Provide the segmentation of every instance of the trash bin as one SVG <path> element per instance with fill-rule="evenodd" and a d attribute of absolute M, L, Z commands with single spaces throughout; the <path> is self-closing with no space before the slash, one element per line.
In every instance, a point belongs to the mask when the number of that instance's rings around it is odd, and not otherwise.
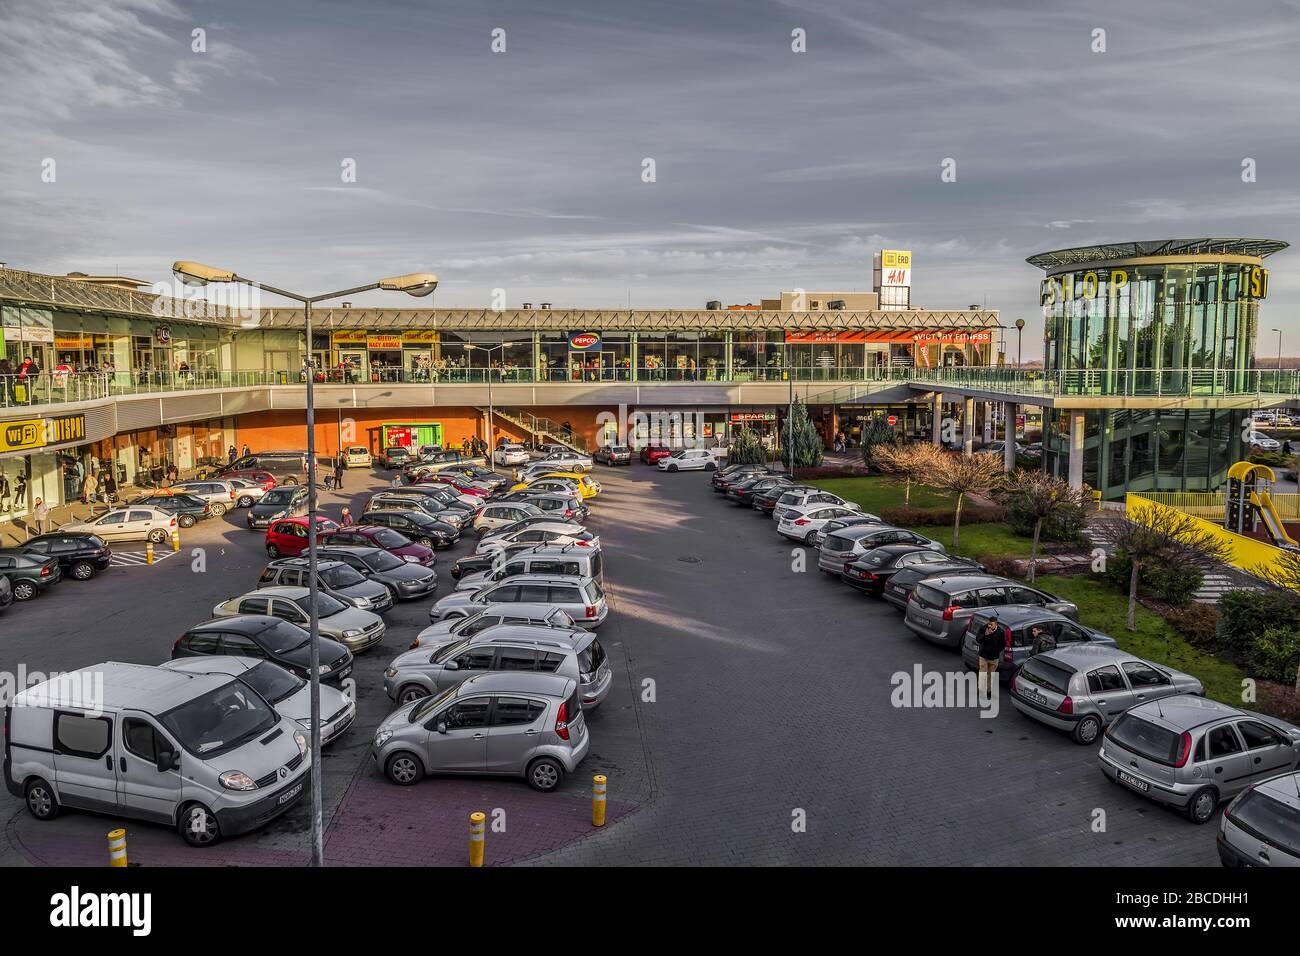
<path fill-rule="evenodd" d="M 287 372 L 283 371 L 279 371 L 277 380 L 278 384 L 287 384 Z"/>

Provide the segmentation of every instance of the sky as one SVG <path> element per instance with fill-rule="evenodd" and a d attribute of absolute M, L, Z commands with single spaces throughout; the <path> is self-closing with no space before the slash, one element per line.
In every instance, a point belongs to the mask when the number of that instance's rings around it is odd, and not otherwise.
<path fill-rule="evenodd" d="M 440 288 L 420 306 L 486 307 L 500 288 L 507 308 L 528 302 L 591 308 L 700 308 L 709 299 L 753 303 L 782 289 L 870 290 L 872 253 L 884 247 L 913 250 L 913 303 L 925 308 L 996 307 L 1007 325 L 1026 318 L 1025 359 L 1040 354 L 1039 272 L 1023 260 L 1034 252 L 1099 242 L 1221 236 L 1300 240 L 1300 56 L 1300 0 L 1253 0 L 1231 7 L 1173 1 L 891 3 L 775 0 L 479 0 L 457 3 L 204 0 L 0 0 L 0 262 L 38 272 L 116 273 L 163 282 L 174 259 L 205 261 L 283 287 L 316 294 L 414 270 L 438 273 Z M 1261 326 L 1285 328 L 1284 349 L 1300 351 L 1295 249 L 1276 254 Z M 394 293 L 373 293 L 353 301 L 400 307 L 417 303 Z M 1253 160 L 1254 182 L 1243 182 L 1243 161 Z"/>

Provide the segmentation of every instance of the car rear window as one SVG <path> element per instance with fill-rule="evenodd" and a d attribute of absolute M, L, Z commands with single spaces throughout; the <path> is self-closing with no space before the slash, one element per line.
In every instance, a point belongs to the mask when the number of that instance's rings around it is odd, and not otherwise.
<path fill-rule="evenodd" d="M 826 537 L 823 542 L 822 549 L 837 552 L 852 551 L 854 547 L 854 543 L 852 539 L 833 534 Z"/>
<path fill-rule="evenodd" d="M 1018 673 L 1020 678 L 1038 686 L 1048 688 L 1060 694 L 1066 694 L 1072 674 L 1069 670 L 1039 658 L 1030 658 L 1021 668 Z"/>
<path fill-rule="evenodd" d="M 1231 808 L 1230 820 L 1239 826 L 1296 856 L 1300 856 L 1300 811 L 1255 789 L 1246 792 Z"/>
<path fill-rule="evenodd" d="M 913 602 L 923 608 L 928 609 L 942 609 L 947 607 L 947 601 L 948 597 L 945 593 L 934 588 L 923 584 L 918 584 L 912 593 Z"/>
<path fill-rule="evenodd" d="M 595 673 L 606 658 L 605 653 L 598 640 L 593 640 L 591 644 L 577 655 L 580 671 L 584 674 L 590 675 Z"/>
<path fill-rule="evenodd" d="M 1117 743 L 1142 757 L 1167 766 L 1174 766 L 1178 757 L 1181 740 L 1180 735 L 1131 714 L 1122 714 L 1106 734 Z"/>

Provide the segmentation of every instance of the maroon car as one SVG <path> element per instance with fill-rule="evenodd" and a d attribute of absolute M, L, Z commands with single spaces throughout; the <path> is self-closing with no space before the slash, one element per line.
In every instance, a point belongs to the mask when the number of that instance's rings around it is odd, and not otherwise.
<path fill-rule="evenodd" d="M 386 550 L 405 561 L 427 567 L 433 567 L 436 561 L 434 550 L 412 541 L 402 534 L 390 528 L 372 525 L 358 525 L 345 527 L 319 534 L 318 541 L 321 545 L 373 547 Z"/>
<path fill-rule="evenodd" d="M 658 445 L 647 445 L 640 448 L 639 457 L 642 462 L 649 465 L 655 465 L 659 460 L 669 457 L 673 454 L 673 450 L 666 446 Z"/>

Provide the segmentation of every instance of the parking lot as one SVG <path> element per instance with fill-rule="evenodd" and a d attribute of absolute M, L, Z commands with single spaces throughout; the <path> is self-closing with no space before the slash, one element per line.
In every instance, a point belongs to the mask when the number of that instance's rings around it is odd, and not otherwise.
<path fill-rule="evenodd" d="M 388 613 L 385 641 L 356 659 L 358 720 L 324 755 L 327 863 L 338 864 L 463 864 L 466 819 L 473 810 L 499 811 L 505 828 L 488 832 L 488 863 L 640 864 L 1215 865 L 1214 823 L 1200 828 L 1103 780 L 1095 752 L 1016 714 L 1005 694 L 995 719 L 968 708 L 892 706 L 894 674 L 963 669 L 958 655 L 912 638 L 896 610 L 816 572 L 816 553 L 779 537 L 771 520 L 712 493 L 706 472 L 667 474 L 634 462 L 629 468 L 595 470 L 605 490 L 593 502 L 589 528 L 601 536 L 611 616 L 597 633 L 615 669 L 612 695 L 588 720 L 593 749 L 556 794 L 533 793 L 521 780 L 435 778 L 401 789 L 380 776 L 368 756 L 371 735 L 392 706 L 381 685 L 385 666 L 428 621 L 430 598 L 404 603 Z M 72 670 L 106 660 L 159 664 L 185 628 L 209 617 L 214 604 L 253 588 L 266 561 L 262 533 L 245 530 L 238 510 L 183 534 L 181 552 L 153 565 L 121 561 L 89 582 L 63 581 L 47 594 L 5 613 L 0 670 Z M 166 828 L 128 821 L 133 861 L 148 864 L 254 865 L 302 862 L 308 858 L 306 801 L 262 830 L 203 851 L 191 850 Z M 101 863 L 108 818 L 71 812 L 42 825 L 6 793 L 0 863 L 15 864 Z M 322 512 L 336 519 L 344 503 L 358 516 L 369 494 L 388 481 L 383 472 L 351 471 L 345 493 L 322 492 Z M 610 821 L 601 832 L 590 827 L 589 778 L 596 772 L 609 775 Z M 446 569 L 472 546 L 472 533 L 438 557 L 439 596 L 455 586 Z"/>

